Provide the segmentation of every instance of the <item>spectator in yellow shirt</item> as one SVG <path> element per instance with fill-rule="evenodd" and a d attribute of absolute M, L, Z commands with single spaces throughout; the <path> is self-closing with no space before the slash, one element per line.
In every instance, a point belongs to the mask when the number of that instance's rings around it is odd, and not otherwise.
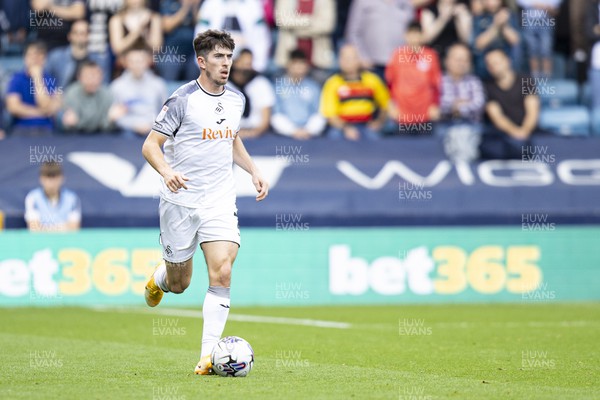
<path fill-rule="evenodd" d="M 320 109 L 323 116 L 327 119 L 330 126 L 327 136 L 334 139 L 344 138 L 349 140 L 376 139 L 380 137 L 380 132 L 386 121 L 387 111 L 390 95 L 387 88 L 381 79 L 374 73 L 362 70 L 360 57 L 356 48 L 351 45 L 345 45 L 339 51 L 339 63 L 341 72 L 330 77 L 325 83 L 322 91 Z"/>

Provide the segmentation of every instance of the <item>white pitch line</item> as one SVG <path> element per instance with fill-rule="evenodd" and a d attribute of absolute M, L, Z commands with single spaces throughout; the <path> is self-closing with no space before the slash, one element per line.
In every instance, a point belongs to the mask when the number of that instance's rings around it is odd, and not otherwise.
<path fill-rule="evenodd" d="M 554 321 L 546 322 L 538 321 L 516 322 L 512 321 L 500 322 L 455 322 L 441 322 L 431 324 L 434 326 L 445 328 L 468 328 L 479 327 L 484 325 L 502 328 L 516 328 L 525 326 L 530 327 L 537 328 L 560 327 L 578 328 L 579 327 L 584 328 L 589 326 L 598 325 L 598 321 L 577 320 L 579 321 L 560 321 L 552 322 Z"/>
<path fill-rule="evenodd" d="M 243 322 L 266 323 L 288 325 L 294 325 L 318 327 L 322 328 L 345 329 L 351 328 L 351 323 L 321 320 L 280 317 L 264 316 L 241 314 L 229 314 L 228 320 Z M 116 307 L 96 306 L 91 309 L 104 312 L 109 311 L 128 313 L 134 313 L 155 314 L 180 317 L 202 318 L 202 312 L 196 310 L 169 308 L 158 308 L 154 309 L 140 308 Z"/>

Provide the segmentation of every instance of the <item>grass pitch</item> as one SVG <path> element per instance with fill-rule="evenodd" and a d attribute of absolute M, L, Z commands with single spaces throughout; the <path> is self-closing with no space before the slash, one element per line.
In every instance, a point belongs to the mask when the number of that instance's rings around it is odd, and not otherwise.
<path fill-rule="evenodd" d="M 232 314 L 325 320 L 349 323 L 347 328 L 329 328 L 286 324 L 229 321 L 224 334 L 246 338 L 255 349 L 255 367 L 247 378 L 200 377 L 192 374 L 198 360 L 202 319 L 191 316 L 150 314 L 140 309 L 124 311 L 100 311 L 81 308 L 28 308 L 0 309 L 0 358 L 2 369 L 0 376 L 0 399 L 114 399 L 183 400 L 224 398 L 271 399 L 600 399 L 600 304 L 581 304 L 377 306 L 373 307 L 233 308 Z"/>

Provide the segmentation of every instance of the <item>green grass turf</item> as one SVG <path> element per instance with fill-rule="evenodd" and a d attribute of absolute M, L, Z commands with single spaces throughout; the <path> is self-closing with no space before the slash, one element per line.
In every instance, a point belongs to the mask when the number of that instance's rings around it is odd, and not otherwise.
<path fill-rule="evenodd" d="M 227 398 L 262 399 L 600 399 L 600 304 L 449 305 L 360 307 L 262 308 L 234 308 L 233 313 L 330 320 L 352 323 L 350 329 L 339 329 L 229 321 L 224 334 L 243 336 L 254 346 L 256 360 L 255 367 L 247 378 L 202 377 L 193 375 L 200 343 L 201 319 L 129 312 L 97 311 L 80 308 L 33 308 L 0 309 L 0 399 L 158 399 L 181 400 Z M 171 324 L 171 329 L 153 330 L 155 324 Z M 414 330 L 412 324 L 423 322 Z"/>

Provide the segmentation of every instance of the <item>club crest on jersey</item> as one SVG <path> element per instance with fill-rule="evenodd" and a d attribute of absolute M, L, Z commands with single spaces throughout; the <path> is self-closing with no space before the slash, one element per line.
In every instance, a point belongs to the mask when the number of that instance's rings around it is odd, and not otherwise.
<path fill-rule="evenodd" d="M 215 112 L 218 116 L 219 115 L 223 114 L 224 110 L 224 108 L 221 102 L 218 102 L 217 106 L 215 110 Z"/>
<path fill-rule="evenodd" d="M 231 128 L 227 127 L 224 129 L 219 129 L 203 128 L 202 133 L 202 139 L 205 140 L 227 139 L 231 138 L 231 139 L 235 138 L 236 134 Z"/>

